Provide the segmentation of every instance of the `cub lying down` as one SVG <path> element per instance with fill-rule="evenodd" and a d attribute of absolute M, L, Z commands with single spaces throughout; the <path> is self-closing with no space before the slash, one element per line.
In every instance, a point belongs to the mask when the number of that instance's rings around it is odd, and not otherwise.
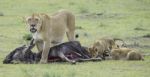
<path fill-rule="evenodd" d="M 113 60 L 118 60 L 122 59 L 127 60 L 144 60 L 144 59 L 141 53 L 133 49 L 127 48 L 119 48 L 117 49 L 112 49 L 110 55 L 111 56 Z"/>
<path fill-rule="evenodd" d="M 90 58 L 92 57 L 88 55 L 90 54 L 82 47 L 78 41 L 72 41 L 70 42 L 62 43 L 62 44 L 55 46 L 51 48 L 50 49 L 48 57 L 48 60 L 49 62 L 54 61 L 67 61 L 74 64 L 75 62 L 76 64 L 76 61 L 101 61 L 101 58 Z M 3 62 L 5 64 L 15 63 L 13 62 L 15 61 L 25 63 L 36 63 L 40 61 L 41 57 L 41 54 L 43 53 L 35 53 L 30 50 L 35 46 L 31 43 L 33 43 L 33 39 L 30 44 L 30 46 L 28 46 L 28 47 L 24 45 L 24 46 L 19 47 L 14 50 L 9 54 L 6 57 Z"/>

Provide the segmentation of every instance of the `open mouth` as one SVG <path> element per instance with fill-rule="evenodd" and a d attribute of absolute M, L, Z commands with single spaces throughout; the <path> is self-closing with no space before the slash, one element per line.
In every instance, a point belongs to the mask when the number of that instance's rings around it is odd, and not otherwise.
<path fill-rule="evenodd" d="M 31 33 L 35 33 L 37 30 L 38 29 L 32 28 L 30 30 Z"/>
<path fill-rule="evenodd" d="M 103 56 L 110 56 L 109 53 L 103 53 Z"/>

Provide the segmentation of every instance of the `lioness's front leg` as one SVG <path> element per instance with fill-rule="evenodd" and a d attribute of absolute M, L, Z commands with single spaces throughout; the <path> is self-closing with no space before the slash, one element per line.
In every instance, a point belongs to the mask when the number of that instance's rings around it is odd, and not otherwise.
<path fill-rule="evenodd" d="M 71 41 L 75 41 L 75 37 L 74 30 L 66 32 L 68 40 Z"/>
<path fill-rule="evenodd" d="M 40 62 L 40 63 L 44 64 L 42 63 L 47 63 L 47 60 L 48 56 L 51 43 L 47 41 L 44 41 L 43 51 L 42 54 Z"/>
<path fill-rule="evenodd" d="M 44 44 L 42 40 L 38 40 L 40 41 L 36 41 L 36 44 L 35 42 L 38 52 L 39 53 L 43 51 L 43 46 Z"/>

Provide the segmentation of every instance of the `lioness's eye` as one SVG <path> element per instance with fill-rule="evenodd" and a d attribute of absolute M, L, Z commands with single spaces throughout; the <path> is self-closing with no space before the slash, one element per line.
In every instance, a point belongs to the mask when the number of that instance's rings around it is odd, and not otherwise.
<path fill-rule="evenodd" d="M 31 18 L 30 18 L 26 21 L 30 22 L 31 20 Z"/>
<path fill-rule="evenodd" d="M 40 19 L 35 19 L 36 22 L 40 21 L 38 20 Z"/>

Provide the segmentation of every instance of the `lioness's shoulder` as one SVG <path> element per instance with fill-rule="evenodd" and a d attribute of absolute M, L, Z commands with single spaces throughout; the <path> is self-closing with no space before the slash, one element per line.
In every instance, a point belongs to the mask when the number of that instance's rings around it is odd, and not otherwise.
<path fill-rule="evenodd" d="M 40 13 L 39 16 L 40 18 L 49 19 L 51 18 L 46 14 L 44 13 Z"/>
<path fill-rule="evenodd" d="M 70 11 L 65 9 L 61 9 L 57 12 L 62 13 L 73 13 Z"/>
<path fill-rule="evenodd" d="M 64 9 L 61 9 L 56 12 L 52 14 L 52 16 L 59 15 L 72 15 L 73 16 L 72 12 L 68 10 Z"/>

